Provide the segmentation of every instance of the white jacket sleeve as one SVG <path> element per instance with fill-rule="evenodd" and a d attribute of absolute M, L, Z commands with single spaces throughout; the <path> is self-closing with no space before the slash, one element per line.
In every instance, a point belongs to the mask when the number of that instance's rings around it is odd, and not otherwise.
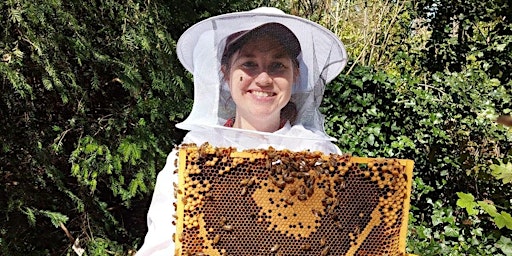
<path fill-rule="evenodd" d="M 165 166 L 163 170 L 159 172 L 156 183 L 151 203 L 148 212 L 147 218 L 148 232 L 145 237 L 144 243 L 140 249 L 136 254 L 136 256 L 159 256 L 161 255 L 170 256 L 174 255 L 174 241 L 172 241 L 172 236 L 175 231 L 175 225 L 173 224 L 175 211 L 174 202 L 174 183 L 178 183 L 178 175 L 173 172 L 178 168 L 174 166 L 177 159 L 177 150 L 173 150 L 169 155 Z"/>

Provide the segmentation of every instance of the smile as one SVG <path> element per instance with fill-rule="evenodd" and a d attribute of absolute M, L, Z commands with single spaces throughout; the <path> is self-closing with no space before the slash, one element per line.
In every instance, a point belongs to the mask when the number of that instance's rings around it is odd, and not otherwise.
<path fill-rule="evenodd" d="M 275 93 L 271 92 L 255 91 L 250 91 L 250 93 L 256 96 L 261 97 L 271 97 L 276 95 Z"/>

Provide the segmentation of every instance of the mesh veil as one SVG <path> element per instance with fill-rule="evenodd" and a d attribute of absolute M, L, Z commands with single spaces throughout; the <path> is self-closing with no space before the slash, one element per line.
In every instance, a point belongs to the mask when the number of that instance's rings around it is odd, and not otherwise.
<path fill-rule="evenodd" d="M 333 33 L 321 26 L 308 20 L 286 14 L 277 9 L 265 7 L 246 12 L 231 13 L 213 17 L 202 21 L 189 28 L 179 39 L 177 47 L 177 54 L 184 67 L 194 75 L 194 103 L 192 111 L 185 121 L 177 125 L 178 128 L 189 130 L 198 130 L 210 127 L 222 128 L 226 120 L 235 116 L 235 106 L 230 94 L 228 86 L 224 80 L 221 70 L 221 61 L 225 46 L 227 37 L 236 32 L 250 30 L 268 22 L 276 22 L 284 25 L 292 31 L 299 41 L 302 50 L 298 57 L 299 67 L 299 77 L 293 86 L 291 100 L 297 107 L 297 118 L 294 124 L 300 124 L 313 132 L 323 134 L 317 139 L 324 140 L 332 140 L 324 132 L 324 119 L 319 110 L 324 91 L 325 85 L 339 74 L 347 62 L 347 56 L 344 46 Z M 279 136 L 268 133 L 267 136 Z"/>

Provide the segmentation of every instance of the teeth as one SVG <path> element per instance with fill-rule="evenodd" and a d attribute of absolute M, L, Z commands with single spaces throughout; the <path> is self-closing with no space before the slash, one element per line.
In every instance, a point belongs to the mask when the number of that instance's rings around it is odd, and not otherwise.
<path fill-rule="evenodd" d="M 253 94 L 260 97 L 267 97 L 272 96 L 272 93 L 270 92 L 254 91 L 252 91 L 252 95 Z"/>

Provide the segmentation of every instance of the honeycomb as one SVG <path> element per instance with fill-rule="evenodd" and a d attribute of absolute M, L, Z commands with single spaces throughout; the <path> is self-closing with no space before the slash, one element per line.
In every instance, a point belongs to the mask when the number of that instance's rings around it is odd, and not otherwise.
<path fill-rule="evenodd" d="M 413 164 L 413 160 L 366 158 L 306 151 L 296 152 L 285 150 L 265 149 L 238 151 L 234 148 L 216 148 L 209 145 L 183 144 L 179 150 L 179 160 L 176 164 L 179 179 L 174 195 L 177 199 L 176 212 L 175 255 L 207 255 L 211 256 L 242 255 L 405 255 L 405 245 Z"/>

